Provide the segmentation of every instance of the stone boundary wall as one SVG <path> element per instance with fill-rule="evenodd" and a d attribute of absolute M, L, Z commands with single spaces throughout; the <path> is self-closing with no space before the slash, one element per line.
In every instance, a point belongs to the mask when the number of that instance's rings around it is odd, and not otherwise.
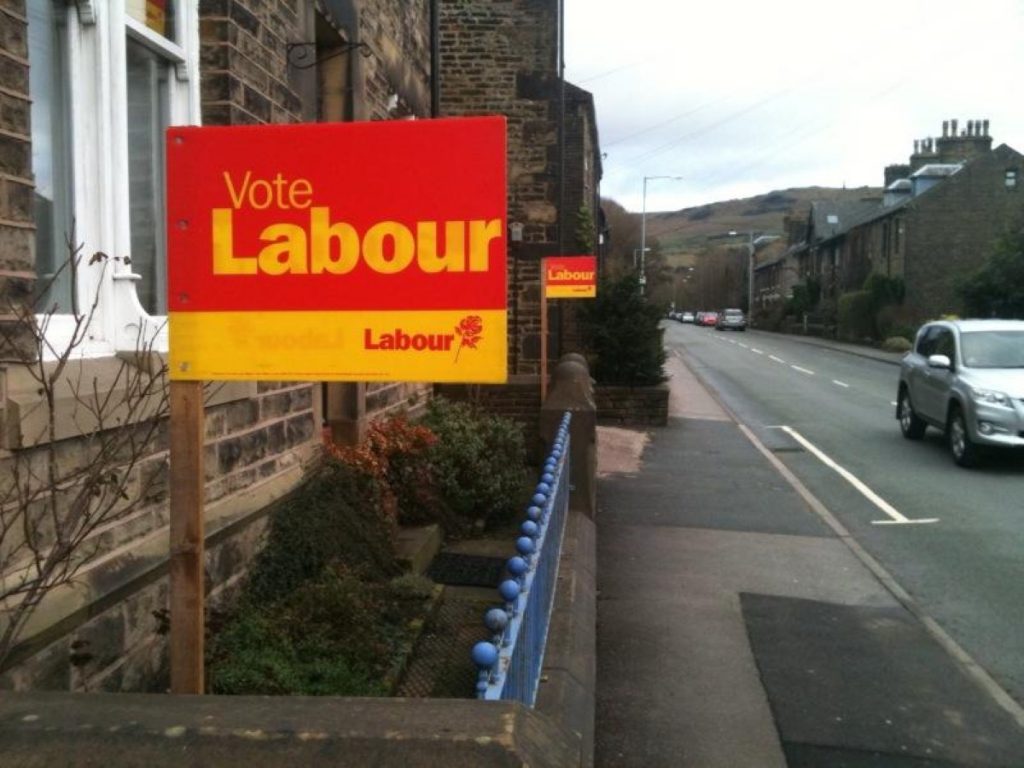
<path fill-rule="evenodd" d="M 595 396 L 597 403 L 597 414 L 598 424 L 608 426 L 624 426 L 643 427 L 666 426 L 668 417 L 668 399 L 669 391 L 666 384 L 647 387 L 634 387 L 599 385 L 595 387 Z"/>

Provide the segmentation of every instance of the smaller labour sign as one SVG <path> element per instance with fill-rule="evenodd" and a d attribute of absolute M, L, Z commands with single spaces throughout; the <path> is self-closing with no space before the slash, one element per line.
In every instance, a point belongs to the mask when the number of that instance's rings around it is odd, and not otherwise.
<path fill-rule="evenodd" d="M 439 120 L 169 129 L 167 136 L 170 366 L 172 379 L 481 382 L 499 383 L 506 380 L 506 125 L 502 116 Z"/>
<path fill-rule="evenodd" d="M 592 256 L 575 256 L 571 257 L 551 257 L 544 260 L 545 278 L 545 298 L 568 298 L 573 299 L 592 298 L 596 297 L 596 258 Z"/>

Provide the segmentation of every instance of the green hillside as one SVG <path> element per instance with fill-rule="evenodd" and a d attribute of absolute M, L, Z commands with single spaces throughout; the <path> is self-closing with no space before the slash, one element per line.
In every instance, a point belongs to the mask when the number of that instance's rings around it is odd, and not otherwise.
<path fill-rule="evenodd" d="M 752 231 L 761 234 L 784 234 L 784 217 L 793 213 L 805 217 L 811 201 L 834 200 L 850 201 L 865 198 L 881 198 L 881 188 L 866 187 L 843 189 L 820 187 L 808 187 L 774 191 L 754 197 L 714 203 L 672 212 L 648 212 L 646 218 L 647 236 L 657 238 L 670 265 L 688 262 L 694 254 L 709 244 L 721 241 L 731 231 L 745 234 Z"/>

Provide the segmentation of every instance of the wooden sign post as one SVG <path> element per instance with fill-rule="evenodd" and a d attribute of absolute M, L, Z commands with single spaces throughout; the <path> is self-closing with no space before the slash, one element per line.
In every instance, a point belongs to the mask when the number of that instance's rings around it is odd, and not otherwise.
<path fill-rule="evenodd" d="M 204 531 L 203 515 L 204 479 L 203 445 L 204 427 L 203 385 L 201 381 L 171 380 L 170 385 L 170 587 L 170 651 L 171 693 L 202 694 L 204 690 Z"/>
<path fill-rule="evenodd" d="M 548 314 L 547 291 L 547 271 L 546 264 L 542 260 L 541 270 L 540 340 L 540 396 L 542 406 L 546 399 L 548 379 Z"/>

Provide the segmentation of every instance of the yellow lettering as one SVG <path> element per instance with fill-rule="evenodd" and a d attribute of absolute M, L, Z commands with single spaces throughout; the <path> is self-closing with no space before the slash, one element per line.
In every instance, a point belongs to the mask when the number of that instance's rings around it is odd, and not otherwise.
<path fill-rule="evenodd" d="M 240 208 L 246 193 L 251 175 L 251 171 L 247 171 L 243 179 L 241 189 L 236 191 L 229 173 L 225 171 L 223 174 L 230 198 L 233 206 L 236 210 Z"/>
<path fill-rule="evenodd" d="M 363 255 L 368 267 L 382 274 L 394 274 L 402 271 L 410 265 L 415 255 L 415 242 L 412 232 L 399 222 L 385 221 L 373 225 L 366 233 L 363 240 Z M 386 253 L 385 240 L 390 240 L 392 245 L 390 258 Z"/>
<path fill-rule="evenodd" d="M 438 222 L 417 222 L 417 258 L 419 266 L 424 273 L 455 272 L 465 272 L 465 221 L 450 221 L 445 223 L 445 251 L 443 256 L 438 255 L 437 229 Z"/>
<path fill-rule="evenodd" d="M 325 207 L 312 207 L 310 214 L 310 273 L 321 274 L 325 272 L 333 274 L 344 274 L 353 270 L 358 262 L 360 245 L 358 234 L 353 226 L 345 222 L 339 222 L 332 225 L 329 220 L 329 209 Z M 332 243 L 337 242 L 337 254 L 332 253 Z"/>
<path fill-rule="evenodd" d="M 213 208 L 212 216 L 213 273 L 227 275 L 252 275 L 257 273 L 257 261 L 255 257 L 236 257 L 233 252 L 232 210 L 227 208 Z"/>
<path fill-rule="evenodd" d="M 289 188 L 289 201 L 292 206 L 300 209 L 309 207 L 311 204 L 311 197 L 313 189 L 311 183 L 306 179 L 302 178 L 294 181 Z"/>
<path fill-rule="evenodd" d="M 486 272 L 489 268 L 489 246 L 491 241 L 501 236 L 501 219 L 493 219 L 489 221 L 477 220 L 471 221 L 469 225 L 470 235 L 470 244 L 469 269 L 473 272 Z"/>
<path fill-rule="evenodd" d="M 306 232 L 302 227 L 290 224 L 275 224 L 265 228 L 260 235 L 260 239 L 271 244 L 264 247 L 260 252 L 258 258 L 260 270 L 268 275 L 299 274 L 307 274 L 306 251 L 307 247 Z"/>

